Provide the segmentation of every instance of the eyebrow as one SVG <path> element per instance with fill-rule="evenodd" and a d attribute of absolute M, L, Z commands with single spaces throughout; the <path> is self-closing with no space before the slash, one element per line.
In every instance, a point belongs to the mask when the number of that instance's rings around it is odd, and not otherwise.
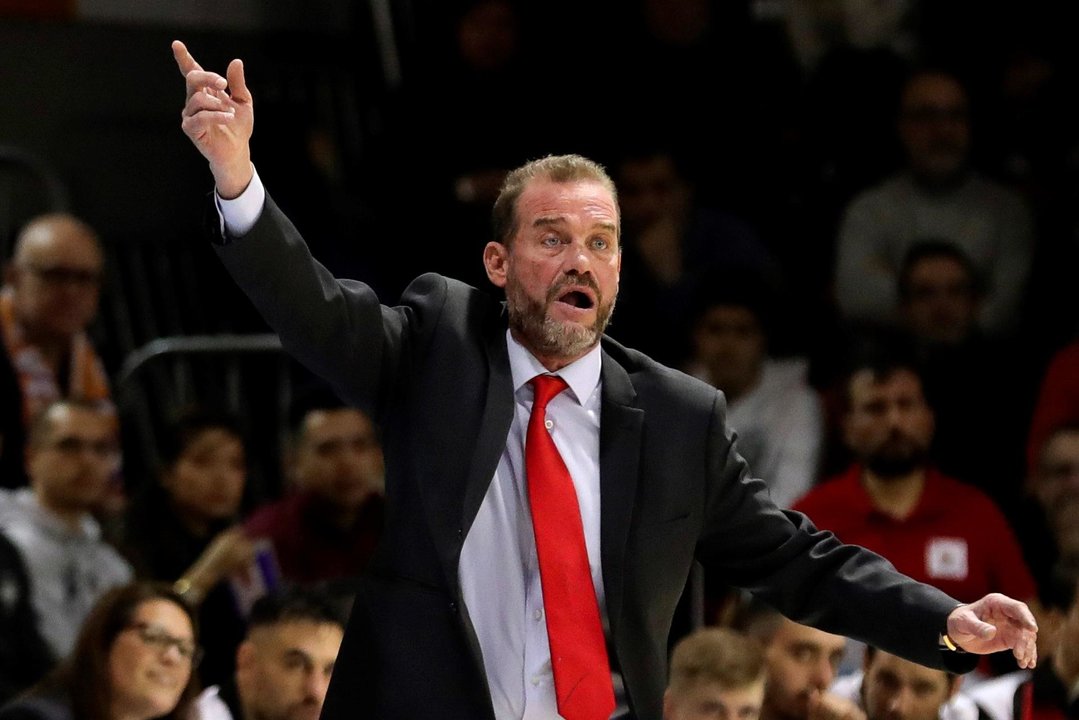
<path fill-rule="evenodd" d="M 531 225 L 534 227 L 552 227 L 567 223 L 565 216 L 547 216 L 536 218 Z M 594 223 L 593 228 L 597 227 L 617 235 L 617 227 L 614 223 L 604 222 Z"/>

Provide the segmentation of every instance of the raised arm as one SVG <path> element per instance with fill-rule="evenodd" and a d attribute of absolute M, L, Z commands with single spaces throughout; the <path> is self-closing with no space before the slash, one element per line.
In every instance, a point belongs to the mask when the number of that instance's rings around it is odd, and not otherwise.
<path fill-rule="evenodd" d="M 232 199 L 240 195 L 250 182 L 253 174 L 249 143 L 253 130 L 253 105 L 251 95 L 246 85 L 242 60 L 234 59 L 229 63 L 225 77 L 203 69 L 195 60 L 184 44 L 177 40 L 172 43 L 173 54 L 186 85 L 186 101 L 182 113 L 182 129 L 202 155 L 207 159 L 216 184 L 218 194 L 224 199 Z"/>

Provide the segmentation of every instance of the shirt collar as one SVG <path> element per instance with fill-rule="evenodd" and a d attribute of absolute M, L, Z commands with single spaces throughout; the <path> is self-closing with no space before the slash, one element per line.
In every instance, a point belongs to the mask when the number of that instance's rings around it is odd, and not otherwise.
<path fill-rule="evenodd" d="M 579 404 L 583 404 L 592 395 L 599 383 L 602 363 L 601 348 L 599 343 L 583 356 L 556 372 L 551 373 L 522 345 L 513 337 L 511 331 L 507 330 L 507 344 L 514 394 L 529 382 L 538 374 L 551 374 L 559 376 L 566 382 Z"/>

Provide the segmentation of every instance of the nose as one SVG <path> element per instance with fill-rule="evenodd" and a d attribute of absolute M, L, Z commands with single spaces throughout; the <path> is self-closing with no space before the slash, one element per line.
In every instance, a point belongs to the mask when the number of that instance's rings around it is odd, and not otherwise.
<path fill-rule="evenodd" d="M 581 240 L 569 244 L 563 264 L 563 269 L 569 274 L 584 274 L 590 271 L 591 265 L 591 259 L 585 246 L 586 240 Z"/>
<path fill-rule="evenodd" d="M 815 686 L 824 689 L 829 688 L 834 679 L 834 668 L 828 657 L 821 657 L 814 666 L 812 679 Z"/>
<path fill-rule="evenodd" d="M 307 674 L 305 680 L 305 691 L 308 696 L 316 700 L 320 706 L 324 702 L 328 689 L 330 678 L 330 674 L 318 671 L 312 671 Z"/>
<path fill-rule="evenodd" d="M 889 713 L 896 718 L 905 718 L 908 714 L 910 706 L 910 695 L 907 690 L 901 689 L 893 695 L 888 705 Z"/>

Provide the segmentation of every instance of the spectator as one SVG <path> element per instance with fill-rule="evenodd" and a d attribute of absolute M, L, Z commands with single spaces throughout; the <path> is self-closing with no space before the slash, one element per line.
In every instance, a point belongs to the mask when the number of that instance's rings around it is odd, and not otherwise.
<path fill-rule="evenodd" d="M 1027 448 L 1028 474 L 1033 474 L 1039 463 L 1039 455 L 1049 434 L 1056 428 L 1066 423 L 1079 423 L 1079 338 L 1054 354 L 1044 375 L 1030 427 Z"/>
<path fill-rule="evenodd" d="M 1070 719 L 1079 718 L 1079 594 L 1075 593 L 1078 575 L 1071 575 L 1070 583 L 1071 600 L 1063 606 L 1064 616 L 1052 635 L 1052 642 L 1046 654 L 1040 657 L 1038 665 L 1033 671 L 1020 671 L 984 682 L 970 691 L 970 696 L 991 720 L 1035 720 L 1041 718 Z"/>
<path fill-rule="evenodd" d="M 687 321 L 695 291 L 704 286 L 706 272 L 718 266 L 729 272 L 750 272 L 775 284 L 775 263 L 749 226 L 729 214 L 699 205 L 694 189 L 670 153 L 658 150 L 627 154 L 618 165 L 617 182 L 624 226 L 622 269 L 624 286 L 611 332 L 616 339 L 674 367 L 684 363 L 689 350 Z"/>
<path fill-rule="evenodd" d="M 942 470 L 979 487 L 1001 503 L 1012 502 L 1020 491 L 1013 479 L 1021 476 L 1022 468 L 1020 441 L 1034 388 L 1022 379 L 1028 375 L 1013 344 L 986 335 L 979 326 L 978 315 L 982 304 L 984 283 L 969 257 L 956 245 L 944 240 L 925 240 L 912 245 L 904 258 L 898 277 L 899 313 L 903 329 L 916 348 L 929 403 L 937 413 L 932 455 Z"/>
<path fill-rule="evenodd" d="M 137 583 L 115 588 L 99 599 L 80 630 L 72 655 L 30 693 L 0 709 L 0 720 L 185 720 L 197 690 L 193 670 L 198 661 L 197 626 L 194 616 L 179 597 L 164 585 Z"/>
<path fill-rule="evenodd" d="M 198 720 L 318 720 L 344 632 L 344 618 L 330 596 L 316 590 L 306 589 L 266 595 L 256 602 L 251 613 L 247 635 L 237 652 L 235 681 L 222 687 L 208 687 L 198 698 Z"/>
<path fill-rule="evenodd" d="M 38 630 L 30 598 L 30 583 L 17 548 L 0 533 L 0 631 L 0 706 L 37 681 L 56 663 Z"/>
<path fill-rule="evenodd" d="M 846 646 L 846 638 L 793 622 L 762 602 L 754 600 L 739 610 L 734 619 L 734 626 L 764 645 L 766 678 L 761 720 L 866 720 L 865 715 L 854 702 L 828 691 L 834 680 Z"/>
<path fill-rule="evenodd" d="M 881 353 L 881 357 L 865 357 L 855 364 L 846 385 L 846 412 L 843 422 L 844 440 L 856 459 L 846 472 L 820 485 L 795 504 L 795 509 L 806 513 L 819 528 L 833 531 L 843 542 L 863 545 L 890 560 L 902 572 L 939 588 L 965 603 L 993 591 L 1033 600 L 1036 588 L 1010 527 L 996 506 L 980 491 L 940 473 L 928 456 L 934 431 L 934 415 L 924 396 L 919 371 L 910 361 Z M 958 503 L 967 509 L 962 513 L 952 512 Z"/>
<path fill-rule="evenodd" d="M 294 428 L 289 471 L 295 490 L 279 501 L 258 509 L 244 524 L 249 537 L 267 537 L 272 543 L 283 578 L 289 582 L 304 584 L 355 576 L 364 570 L 372 556 L 382 527 L 383 458 L 375 427 L 367 416 L 327 393 L 320 396 L 317 392 L 300 401 L 299 419 Z"/>
<path fill-rule="evenodd" d="M 88 401 L 60 400 L 48 406 L 32 424 L 25 458 L 31 487 L 0 492 L 0 531 L 18 548 L 30 578 L 32 601 L 41 632 L 55 657 L 63 659 L 71 650 L 83 620 L 100 597 L 112 587 L 129 582 L 133 570 L 115 549 L 102 540 L 100 528 L 92 514 L 109 488 L 109 480 L 119 461 L 116 414 Z"/>
<path fill-rule="evenodd" d="M 1079 524 L 1075 520 L 1079 507 L 1079 422 L 1059 426 L 1045 437 L 1034 471 L 1026 477 L 1026 501 L 1020 505 L 1018 529 L 1027 560 L 1035 574 L 1043 603 L 1049 606 L 1068 607 L 1060 593 L 1062 587 L 1068 599 L 1074 590 L 1068 582 L 1061 583 L 1061 579 L 1071 577 L 1071 570 L 1079 561 L 1079 537 L 1075 537 Z"/>
<path fill-rule="evenodd" d="M 86 332 L 97 311 L 103 264 L 102 250 L 96 233 L 83 222 L 69 215 L 51 214 L 32 219 L 21 231 L 16 240 L 12 261 L 6 270 L 4 287 L 0 290 L 0 333 L 5 351 L 0 356 L 0 487 L 18 487 L 26 484 L 23 455 L 28 424 L 48 405 L 61 398 L 80 399 L 111 408 L 108 378 Z"/>
<path fill-rule="evenodd" d="M 1033 241 L 1032 219 L 1021 197 L 969 169 L 970 142 L 969 102 L 966 92 L 956 77 L 940 71 L 916 72 L 902 89 L 898 129 L 907 160 L 905 170 L 857 196 L 846 209 L 839 233 L 834 286 L 841 311 L 849 319 L 894 323 L 895 294 L 900 263 L 910 246 L 922 238 L 941 238 L 954 243 L 967 254 L 987 283 L 985 301 L 980 313 L 983 329 L 992 334 L 1003 334 L 1014 328 L 1030 265 Z"/>
<path fill-rule="evenodd" d="M 725 628 L 705 628 L 683 638 L 676 646 L 672 656 L 669 682 L 664 697 L 663 720 L 706 720 L 710 718 L 725 720 L 759 720 L 764 693 L 765 675 L 763 652 L 758 642 Z"/>
<path fill-rule="evenodd" d="M 771 313 L 765 293 L 759 282 L 740 280 L 733 277 L 717 277 L 705 282 L 697 299 L 693 335 L 694 354 L 687 371 L 723 391 L 727 399 L 730 424 L 738 433 L 739 451 L 768 485 L 774 502 L 781 507 L 787 507 L 807 492 L 816 478 L 823 439 L 823 417 L 819 398 L 807 380 L 808 363 L 802 358 L 777 360 L 767 356 Z"/>
<path fill-rule="evenodd" d="M 236 647 L 242 639 L 244 619 L 227 579 L 246 571 L 254 560 L 254 545 L 238 525 L 247 474 L 245 446 L 238 418 L 196 406 L 183 410 L 165 434 L 160 454 L 163 464 L 158 482 L 148 482 L 134 498 L 127 517 L 125 551 L 141 578 L 176 582 L 186 601 L 196 607 L 204 637 L 205 657 L 198 670 L 203 684 L 217 683 L 231 676 Z"/>
<path fill-rule="evenodd" d="M 954 674 L 916 664 L 870 646 L 865 649 L 864 670 L 840 678 L 833 684 L 832 691 L 858 703 L 866 713 L 869 720 L 979 720 L 978 707 L 967 697 L 959 693 L 962 678 Z"/>

